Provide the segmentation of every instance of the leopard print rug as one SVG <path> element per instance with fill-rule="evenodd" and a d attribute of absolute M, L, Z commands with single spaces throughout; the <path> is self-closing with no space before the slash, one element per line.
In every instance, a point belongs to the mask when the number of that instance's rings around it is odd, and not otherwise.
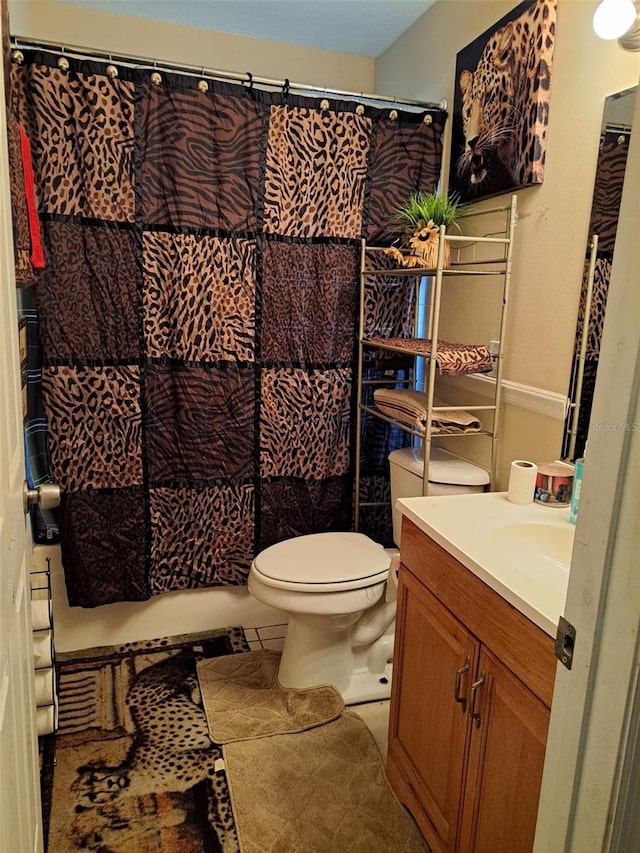
<path fill-rule="evenodd" d="M 51 853 L 83 851 L 121 853 L 239 853 L 221 749 L 210 740 L 196 673 L 197 660 L 249 650 L 242 628 L 231 628 L 204 634 L 186 635 L 60 655 L 57 662 L 59 685 L 59 727 L 57 733 L 42 740 L 42 786 L 46 849 Z"/>

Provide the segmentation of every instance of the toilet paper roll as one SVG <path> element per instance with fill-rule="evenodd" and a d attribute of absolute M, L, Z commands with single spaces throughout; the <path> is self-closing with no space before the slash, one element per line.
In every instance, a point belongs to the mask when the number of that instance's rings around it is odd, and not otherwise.
<path fill-rule="evenodd" d="M 54 725 L 55 721 L 55 709 L 53 705 L 49 705 L 48 707 L 37 708 L 36 712 L 37 730 L 38 736 L 41 736 L 53 733 L 55 729 Z"/>
<path fill-rule="evenodd" d="M 53 665 L 52 656 L 52 632 L 49 630 L 34 633 L 33 640 L 34 666 L 39 669 L 50 667 Z"/>
<path fill-rule="evenodd" d="M 532 462 L 524 460 L 514 460 L 511 464 L 507 498 L 511 503 L 523 505 L 532 503 L 533 501 L 536 484 L 536 478 L 538 470 L 537 465 Z"/>
<path fill-rule="evenodd" d="M 51 627 L 50 608 L 50 603 L 48 599 L 41 600 L 31 600 L 32 628 L 34 631 L 44 629 Z"/>
<path fill-rule="evenodd" d="M 54 680 L 52 667 L 41 670 L 36 670 L 35 675 L 35 694 L 36 706 L 47 706 L 53 703 L 54 699 Z"/>

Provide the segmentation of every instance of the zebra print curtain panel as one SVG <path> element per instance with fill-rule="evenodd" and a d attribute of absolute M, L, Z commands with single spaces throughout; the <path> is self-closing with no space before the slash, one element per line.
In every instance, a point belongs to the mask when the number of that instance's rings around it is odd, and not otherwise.
<path fill-rule="evenodd" d="M 143 600 L 168 590 L 243 584 L 255 552 L 286 537 L 351 526 L 354 343 L 361 239 L 389 241 L 392 208 L 413 189 L 432 190 L 439 179 L 444 112 L 435 112 L 429 125 L 422 114 L 386 110 L 333 101 L 326 110 L 314 99 L 191 77 L 71 59 L 63 70 L 54 54 L 25 50 L 25 63 L 12 69 L 14 111 L 31 141 L 46 266 L 36 285 L 44 405 L 48 421 L 52 477 L 63 487 L 60 532 L 70 604 L 89 607 L 113 602 Z"/>

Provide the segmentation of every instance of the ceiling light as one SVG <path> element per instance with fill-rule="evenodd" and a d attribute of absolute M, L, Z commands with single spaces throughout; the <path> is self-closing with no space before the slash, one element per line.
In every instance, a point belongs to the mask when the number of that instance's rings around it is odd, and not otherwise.
<path fill-rule="evenodd" d="M 636 20 L 636 11 L 632 0 L 603 0 L 594 12 L 593 26 L 596 33 L 601 39 L 610 40 L 618 38 L 626 33 Z"/>

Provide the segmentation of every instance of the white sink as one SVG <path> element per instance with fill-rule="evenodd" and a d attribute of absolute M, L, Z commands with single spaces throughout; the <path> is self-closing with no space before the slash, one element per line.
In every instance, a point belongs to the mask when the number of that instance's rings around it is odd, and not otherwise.
<path fill-rule="evenodd" d="M 538 522 L 514 522 L 498 526 L 492 533 L 491 542 L 499 552 L 502 559 L 507 559 L 512 562 L 517 561 L 519 570 L 527 572 L 540 579 L 548 577 L 552 582 L 556 577 L 559 583 L 552 583 L 557 587 L 568 575 L 573 545 L 574 528 L 556 523 Z"/>
<path fill-rule="evenodd" d="M 398 508 L 422 530 L 550 635 L 555 636 L 558 620 L 564 609 L 575 528 L 568 520 L 568 508 L 547 507 L 533 504 L 523 506 L 509 503 L 505 493 L 485 493 L 431 497 L 406 498 L 398 501 Z"/>

